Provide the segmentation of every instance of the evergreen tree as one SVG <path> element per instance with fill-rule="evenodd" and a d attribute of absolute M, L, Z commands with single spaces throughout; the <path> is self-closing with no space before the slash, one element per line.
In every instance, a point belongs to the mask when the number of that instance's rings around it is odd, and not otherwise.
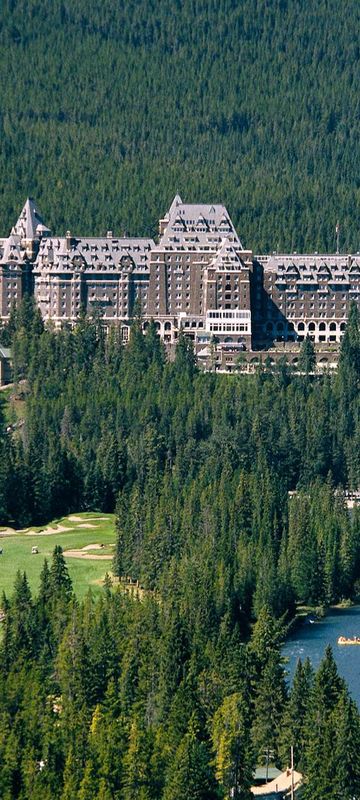
<path fill-rule="evenodd" d="M 150 800 L 151 796 L 151 741 L 149 732 L 146 731 L 142 720 L 138 719 L 134 719 L 131 724 L 129 735 L 128 748 L 123 760 L 124 778 L 124 783 L 123 794 L 124 800 Z"/>
<path fill-rule="evenodd" d="M 250 736 L 249 706 L 244 697 L 239 692 L 225 698 L 222 704 L 214 715 L 212 737 L 215 754 L 216 777 L 228 797 L 233 797 L 237 800 L 250 800 L 251 796 L 250 789 L 254 766 L 254 760 Z"/>
<path fill-rule="evenodd" d="M 309 336 L 307 335 L 304 340 L 301 344 L 298 365 L 299 370 L 306 373 L 307 375 L 315 370 L 316 362 L 316 358 L 314 345 Z"/>
<path fill-rule="evenodd" d="M 186 733 L 180 743 L 168 773 L 163 796 L 164 800 L 214 800 L 218 795 L 214 778 L 211 767 L 211 754 L 205 742 L 199 740 L 195 718 L 193 714 Z"/>
<path fill-rule="evenodd" d="M 305 722 L 310 710 L 311 693 L 313 678 L 313 671 L 310 663 L 308 659 L 303 663 L 300 659 L 297 664 L 289 697 L 282 719 L 279 736 L 279 753 L 282 765 L 285 768 L 289 766 L 290 760 L 290 747 L 293 746 L 294 762 L 296 768 L 301 770 L 306 738 Z"/>
<path fill-rule="evenodd" d="M 69 600 L 72 593 L 72 583 L 68 571 L 65 559 L 63 555 L 62 547 L 60 545 L 56 545 L 54 549 L 50 571 L 50 584 L 53 598 L 59 596 L 63 597 L 64 599 Z"/>
<path fill-rule="evenodd" d="M 263 760 L 271 754 L 271 759 L 277 763 L 279 759 L 279 741 L 286 698 L 286 691 L 283 666 L 276 651 L 270 655 L 263 669 L 260 677 L 255 687 L 254 712 L 254 719 L 252 729 L 252 741 L 259 760 Z"/>
<path fill-rule="evenodd" d="M 336 731 L 334 721 L 334 711 L 337 705 L 345 694 L 344 683 L 338 674 L 330 646 L 328 646 L 323 660 L 315 677 L 310 699 L 309 709 L 306 720 L 306 745 L 304 749 L 304 769 L 306 776 L 306 782 L 304 794 L 306 800 L 323 800 L 338 797 L 335 793 L 335 778 L 334 743 L 336 739 Z"/>

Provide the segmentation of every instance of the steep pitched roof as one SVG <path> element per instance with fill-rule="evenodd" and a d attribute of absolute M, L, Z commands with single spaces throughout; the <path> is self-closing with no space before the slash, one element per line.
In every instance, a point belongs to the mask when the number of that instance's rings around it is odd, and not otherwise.
<path fill-rule="evenodd" d="M 191 234 L 195 233 L 198 237 L 197 242 L 199 246 L 209 243 L 216 245 L 214 238 L 218 234 L 218 243 L 226 236 L 230 238 L 242 249 L 242 245 L 225 206 L 221 204 L 204 204 L 184 203 L 177 194 L 164 218 L 166 225 L 160 238 L 160 246 L 168 244 L 173 234 L 180 234 L 179 241 L 181 240 L 181 235 Z"/>
<path fill-rule="evenodd" d="M 24 260 L 24 251 L 21 250 L 19 237 L 12 233 L 5 242 L 3 251 L 2 255 L 0 259 L 0 263 L 4 264 L 20 262 Z"/>
<path fill-rule="evenodd" d="M 168 218 L 177 207 L 182 205 L 182 200 L 179 194 L 176 194 L 167 213 L 167 216 Z"/>
<path fill-rule="evenodd" d="M 106 237 L 72 237 L 71 247 L 69 249 L 66 237 L 43 238 L 41 242 L 35 264 L 35 270 L 52 265 L 71 270 L 73 266 L 74 259 L 83 265 L 84 269 L 97 270 L 104 267 L 110 270 L 122 270 L 125 261 L 131 259 L 137 271 L 148 272 L 151 252 L 155 245 L 152 239 L 144 238 L 118 237 Z"/>
<path fill-rule="evenodd" d="M 219 250 L 211 263 L 211 267 L 213 267 L 219 271 L 225 271 L 238 270 L 244 265 L 239 254 L 225 237 L 222 242 Z"/>
<path fill-rule="evenodd" d="M 22 239 L 30 240 L 36 238 L 41 233 L 50 233 L 50 230 L 46 227 L 33 199 L 28 197 L 16 223 L 12 229 L 11 234 L 17 235 Z"/>

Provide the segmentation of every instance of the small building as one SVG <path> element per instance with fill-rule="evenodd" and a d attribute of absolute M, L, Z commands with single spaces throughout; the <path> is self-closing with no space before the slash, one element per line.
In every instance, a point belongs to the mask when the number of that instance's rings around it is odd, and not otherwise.
<path fill-rule="evenodd" d="M 10 348 L 5 347 L 0 344 L 0 386 L 6 385 L 12 382 L 12 354 Z"/>
<path fill-rule="evenodd" d="M 252 786 L 251 791 L 254 796 L 261 796 L 269 800 L 283 800 L 291 796 L 291 792 L 293 788 L 294 797 L 298 797 L 298 791 L 301 786 L 303 778 L 302 774 L 295 770 L 287 769 L 269 782 L 259 786 Z"/>
<path fill-rule="evenodd" d="M 257 767 L 253 776 L 253 781 L 255 786 L 263 785 L 272 781 L 276 778 L 281 775 L 281 770 L 275 767 L 264 766 L 262 767 Z"/>

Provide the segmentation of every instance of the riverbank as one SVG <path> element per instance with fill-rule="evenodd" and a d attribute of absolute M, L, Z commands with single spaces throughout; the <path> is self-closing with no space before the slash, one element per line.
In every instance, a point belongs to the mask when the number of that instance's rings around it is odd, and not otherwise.
<path fill-rule="evenodd" d="M 303 624 L 307 614 L 311 613 L 309 608 L 304 609 L 301 617 L 297 619 L 295 626 L 288 633 L 283 645 L 282 650 L 287 678 L 291 684 L 297 662 L 309 658 L 314 669 L 318 668 L 325 653 L 326 647 L 331 645 L 339 673 L 347 683 L 351 695 L 360 707 L 360 647 L 342 647 L 338 645 L 339 637 L 352 638 L 360 635 L 360 604 L 352 601 L 351 605 L 335 604 L 327 608 L 325 616 L 317 619 L 314 623 Z"/>
<path fill-rule="evenodd" d="M 288 623 L 287 627 L 286 638 L 296 632 L 296 630 L 304 625 L 312 625 L 324 621 L 331 613 L 343 612 L 356 607 L 360 606 L 360 595 L 356 595 L 353 599 L 347 598 L 342 600 L 335 604 L 325 605 L 301 605 L 297 606 L 296 613 L 292 620 Z"/>

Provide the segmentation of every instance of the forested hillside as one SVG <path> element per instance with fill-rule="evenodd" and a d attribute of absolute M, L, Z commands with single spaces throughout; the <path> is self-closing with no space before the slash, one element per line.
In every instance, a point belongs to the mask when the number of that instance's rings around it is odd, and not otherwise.
<path fill-rule="evenodd" d="M 315 676 L 308 662 L 298 664 L 292 691 L 287 692 L 280 652 L 281 628 L 263 608 L 248 645 L 226 615 L 215 637 L 203 626 L 203 637 L 195 641 L 174 582 L 172 596 L 162 600 L 150 595 L 139 603 L 111 589 L 109 580 L 97 604 L 90 596 L 80 606 L 73 595 L 61 548 L 55 548 L 51 565 L 44 564 L 38 596 L 32 598 L 25 575 L 18 574 L 11 599 L 2 602 L 6 613 L 0 650 L 0 788 L 1 800 L 227 800 L 249 800 L 254 765 L 265 761 L 268 752 L 278 765 L 289 766 L 289 743 L 294 744 L 296 764 L 306 774 L 305 800 L 348 800 L 358 796 L 360 785 L 360 715 L 338 674 L 330 648 Z"/>
<path fill-rule="evenodd" d="M 173 2 L 142 0 L 87 2 L 83 0 L 54 0 L 49 4 L 31 0 L 4 0 L 0 10 L 0 168 L 1 172 L 0 207 L 1 232 L 6 233 L 17 217 L 26 195 L 34 194 L 49 225 L 57 232 L 99 233 L 111 228 L 121 233 L 155 234 L 158 220 L 178 190 L 188 201 L 215 200 L 225 202 L 246 245 L 257 250 L 334 250 L 336 220 L 340 218 L 342 248 L 359 250 L 359 48 L 357 37 L 360 20 L 359 0 L 278 0 L 177 0 Z"/>
<path fill-rule="evenodd" d="M 74 329 L 46 330 L 32 298 L 27 296 L 0 335 L 13 346 L 15 393 L 25 404 L 24 421 L 2 422 L 0 434 L 0 506 L 2 523 L 33 524 L 80 509 L 117 510 L 117 542 L 113 576 L 127 575 L 141 582 L 141 599 L 130 598 L 107 576 L 100 600 L 89 595 L 81 605 L 74 594 L 60 546 L 55 547 L 51 564 L 44 563 L 38 592 L 32 595 L 25 574 L 18 573 L 11 596 L 0 598 L 0 796 L 5 800 L 249 800 L 254 767 L 270 759 L 283 769 L 289 764 L 289 742 L 295 746 L 295 766 L 305 773 L 305 800 L 349 800 L 360 793 L 360 718 L 328 650 L 316 676 L 308 663 L 298 665 L 292 690 L 286 684 L 280 645 L 299 601 L 323 605 L 360 592 L 360 514 L 347 511 L 343 487 L 360 485 L 359 436 L 360 328 L 356 305 L 351 308 L 336 375 L 294 374 L 284 360 L 272 371 L 261 365 L 255 375 L 220 375 L 199 373 L 189 339 L 180 337 L 174 362 L 169 362 L 153 323 L 144 337 L 140 318 L 133 321 L 129 345 L 124 349 L 116 326 L 106 339 L 99 319 L 83 317 Z"/>
<path fill-rule="evenodd" d="M 356 510 L 350 516 L 342 490 L 360 486 L 359 438 L 360 331 L 358 309 L 353 305 L 341 349 L 339 372 L 335 375 L 294 374 L 284 360 L 272 372 L 263 365 L 254 376 L 201 374 L 196 365 L 190 340 L 180 337 L 174 362 L 168 362 L 153 322 L 144 337 L 140 320 L 134 320 L 129 345 L 123 348 L 117 327 L 105 338 L 99 320 L 84 317 L 74 329 L 46 330 L 32 299 L 26 297 L 2 336 L 11 337 L 17 386 L 14 391 L 25 400 L 24 425 L 16 421 L 1 437 L 0 505 L 2 522 L 19 525 L 40 524 L 78 510 L 115 511 L 118 519 L 116 573 L 141 580 L 146 588 L 171 593 L 174 580 L 193 616 L 193 631 L 199 619 L 216 632 L 224 613 L 245 627 L 265 602 L 275 616 L 291 615 L 295 601 L 326 603 L 355 594 L 360 580 L 360 518 Z"/>

